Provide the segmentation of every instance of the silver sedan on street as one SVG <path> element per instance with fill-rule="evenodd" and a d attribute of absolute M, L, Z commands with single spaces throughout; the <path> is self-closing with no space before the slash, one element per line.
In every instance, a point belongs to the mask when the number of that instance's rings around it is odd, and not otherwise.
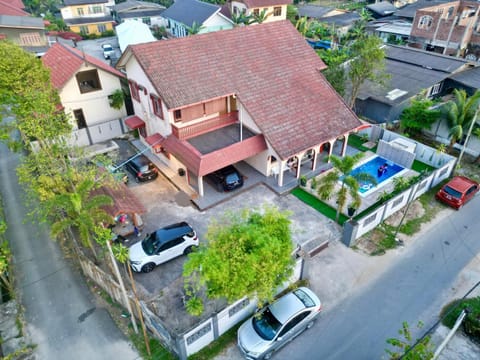
<path fill-rule="evenodd" d="M 270 359 L 274 351 L 280 348 L 302 332 L 312 326 L 314 318 L 321 312 L 321 303 L 318 297 L 309 289 L 305 287 L 301 287 L 289 293 L 288 293 L 273 303 L 263 308 L 243 324 L 241 326 L 238 331 L 238 346 L 246 358 L 254 360 L 261 359 Z"/>

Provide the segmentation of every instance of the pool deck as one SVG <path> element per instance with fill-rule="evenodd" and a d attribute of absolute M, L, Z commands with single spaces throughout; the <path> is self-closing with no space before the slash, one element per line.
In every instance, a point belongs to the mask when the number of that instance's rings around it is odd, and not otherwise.
<path fill-rule="evenodd" d="M 394 186 L 393 179 L 400 175 L 407 178 L 419 175 L 419 173 L 410 169 L 406 169 L 387 180 L 381 183 L 372 191 L 365 195 L 361 195 L 361 204 L 360 208 L 356 211 L 357 214 L 372 206 L 372 205 L 378 201 L 378 197 L 384 192 L 390 193 L 394 190 Z M 363 163 L 378 155 L 370 151 L 367 151 L 362 159 L 362 163 Z M 333 208 L 336 208 L 336 198 L 332 197 L 331 199 L 324 201 L 327 203 Z M 316 177 L 318 181 L 324 176 L 329 173 L 332 169 L 330 169 Z M 316 190 L 312 190 L 308 184 L 304 189 L 313 194 L 316 195 Z M 347 206 L 345 206 L 342 213 L 347 216 Z M 335 186 L 335 194 L 340 188 L 340 184 Z M 347 205 L 353 201 L 350 197 L 347 201 Z"/>

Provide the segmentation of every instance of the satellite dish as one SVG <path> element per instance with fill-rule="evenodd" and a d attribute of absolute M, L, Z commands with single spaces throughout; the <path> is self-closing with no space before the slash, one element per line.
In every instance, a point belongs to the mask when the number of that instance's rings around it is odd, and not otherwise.
<path fill-rule="evenodd" d="M 477 61 L 477 59 L 475 55 L 473 54 L 470 54 L 466 55 L 465 59 L 471 61 Z"/>

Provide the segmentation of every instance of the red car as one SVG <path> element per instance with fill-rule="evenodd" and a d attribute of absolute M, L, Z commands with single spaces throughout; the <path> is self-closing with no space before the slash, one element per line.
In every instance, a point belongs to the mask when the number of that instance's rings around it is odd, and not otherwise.
<path fill-rule="evenodd" d="M 456 176 L 446 184 L 440 189 L 436 195 L 437 199 L 449 205 L 458 210 L 476 194 L 479 190 L 479 183 L 468 178 L 463 176 Z"/>

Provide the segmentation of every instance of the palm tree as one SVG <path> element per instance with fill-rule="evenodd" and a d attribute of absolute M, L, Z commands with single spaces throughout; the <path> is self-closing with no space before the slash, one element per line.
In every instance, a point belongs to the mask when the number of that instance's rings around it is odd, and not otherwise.
<path fill-rule="evenodd" d="M 110 223 L 112 219 L 101 207 L 113 204 L 112 198 L 106 195 L 92 195 L 92 191 L 96 184 L 93 180 L 87 179 L 79 183 L 74 192 L 70 193 L 62 193 L 53 197 L 49 202 L 50 209 L 56 209 L 58 214 L 61 214 L 57 221 L 52 224 L 51 229 L 51 233 L 55 237 L 68 228 L 73 227 L 77 229 L 83 245 L 89 247 L 92 251 L 96 259 L 97 257 L 92 241 L 92 234 L 95 227 L 101 223 Z"/>
<path fill-rule="evenodd" d="M 187 26 L 186 27 L 188 35 L 192 35 L 197 34 L 202 30 L 204 29 L 204 26 L 194 21 L 191 27 Z"/>
<path fill-rule="evenodd" d="M 253 17 L 250 23 L 256 23 L 260 24 L 264 22 L 267 19 L 268 15 L 266 11 L 267 10 L 262 10 L 257 14 L 253 14 Z"/>
<path fill-rule="evenodd" d="M 333 166 L 333 170 L 329 172 L 319 181 L 318 192 L 319 197 L 323 200 L 328 200 L 333 196 L 335 196 L 337 201 L 336 222 L 338 222 L 339 216 L 346 204 L 349 194 L 353 201 L 349 207 L 357 209 L 361 206 L 361 198 L 359 194 L 360 181 L 369 182 L 375 184 L 377 183 L 375 177 L 366 173 L 362 173 L 352 174 L 352 170 L 354 169 L 356 164 L 364 155 L 364 153 L 358 153 L 352 156 L 345 156 L 341 158 L 334 155 L 331 155 L 329 159 Z M 336 185 L 340 182 L 341 183 L 340 188 L 336 193 L 334 193 Z"/>
<path fill-rule="evenodd" d="M 304 17 L 299 18 L 296 23 L 295 26 L 296 28 L 302 36 L 306 37 L 307 33 L 309 33 L 310 29 L 312 23 L 310 22 L 306 16 L 302 16 Z"/>
<path fill-rule="evenodd" d="M 243 25 L 247 25 L 250 23 L 251 17 L 242 12 L 241 12 L 237 14 L 232 14 L 231 19 L 233 22 L 235 27 Z"/>
<path fill-rule="evenodd" d="M 449 128 L 449 139 L 450 137 L 449 153 L 453 148 L 454 144 L 459 140 L 461 140 L 473 121 L 474 121 L 475 113 L 479 104 L 480 98 L 480 92 L 478 89 L 472 96 L 468 97 L 465 90 L 461 90 L 455 89 L 454 92 L 455 99 L 447 102 L 444 108 Z"/>

